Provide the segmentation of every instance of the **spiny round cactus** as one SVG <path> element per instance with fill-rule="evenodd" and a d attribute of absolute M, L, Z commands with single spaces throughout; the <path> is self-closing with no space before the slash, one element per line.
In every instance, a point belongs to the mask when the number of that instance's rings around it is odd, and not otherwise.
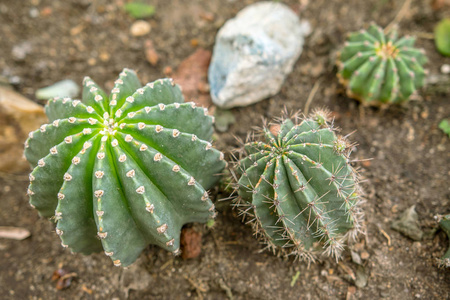
<path fill-rule="evenodd" d="M 392 30 L 387 36 L 379 26 L 372 24 L 368 30 L 363 30 L 350 34 L 347 42 L 338 55 L 337 65 L 339 69 L 338 76 L 341 83 L 346 87 L 347 95 L 360 101 L 365 105 L 381 106 L 386 104 L 401 103 L 408 100 L 415 91 L 424 85 L 426 73 L 423 66 L 427 61 L 424 50 L 414 48 L 415 38 L 408 36 L 398 39 L 396 29 Z"/>
<path fill-rule="evenodd" d="M 216 175 L 226 166 L 222 153 L 212 147 L 211 142 L 213 118 L 207 115 L 206 109 L 196 107 L 194 103 L 183 103 L 183 97 L 179 88 L 171 79 L 161 79 L 142 87 L 134 71 L 125 68 L 117 80 L 109 98 L 88 76 L 84 80 L 82 101 L 65 98 L 56 98 L 49 101 L 44 109 L 51 123 L 43 125 L 38 130 L 31 132 L 25 144 L 25 155 L 34 169 L 31 173 L 29 189 L 30 203 L 44 217 L 52 217 L 56 222 L 56 232 L 61 238 L 63 247 L 69 247 L 72 251 L 88 254 L 104 249 L 106 255 L 110 256 L 116 266 L 126 266 L 134 262 L 144 248 L 149 244 L 157 245 L 176 254 L 179 252 L 181 227 L 188 222 L 205 222 L 216 214 L 207 190 L 219 179 Z"/>
<path fill-rule="evenodd" d="M 449 239 L 450 239 L 450 214 L 448 215 L 443 215 L 445 216 L 440 215 L 436 216 L 436 218 L 442 230 L 445 232 Z M 443 257 L 439 259 L 439 262 L 440 266 L 446 267 L 450 267 L 450 247 L 449 247 Z"/>
<path fill-rule="evenodd" d="M 272 251 L 278 249 L 285 255 L 294 255 L 303 260 L 313 261 L 320 252 L 338 259 L 348 239 L 354 239 L 361 230 L 362 213 L 358 205 L 361 201 L 361 193 L 356 172 L 350 165 L 349 158 L 351 145 L 345 137 L 336 136 L 334 126 L 327 121 L 327 112 L 317 111 L 309 118 L 305 118 L 300 123 L 298 115 L 293 116 L 294 121 L 290 118 L 282 119 L 279 124 L 264 128 L 261 133 L 263 137 L 261 141 L 249 141 L 244 146 L 245 157 L 238 161 L 236 171 L 240 177 L 237 187 L 238 196 L 236 205 L 244 216 L 250 217 L 256 232 Z"/>

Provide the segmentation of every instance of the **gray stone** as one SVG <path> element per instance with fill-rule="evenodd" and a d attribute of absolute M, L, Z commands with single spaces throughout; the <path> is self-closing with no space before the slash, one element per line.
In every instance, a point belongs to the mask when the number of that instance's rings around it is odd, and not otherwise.
<path fill-rule="evenodd" d="M 393 229 L 414 240 L 418 241 L 422 240 L 424 232 L 421 229 L 419 225 L 419 220 L 418 215 L 415 210 L 415 205 L 414 205 L 407 209 L 401 214 L 400 218 L 392 222 L 391 227 Z"/>
<path fill-rule="evenodd" d="M 310 27 L 308 22 L 301 22 L 298 16 L 286 5 L 276 2 L 258 2 L 248 6 L 238 13 L 236 17 L 226 22 L 217 35 L 208 75 L 212 99 L 215 104 L 223 108 L 229 108 L 239 106 L 244 106 L 254 103 L 278 93 L 286 77 L 292 70 L 294 64 L 301 54 L 305 36 L 309 34 Z"/>

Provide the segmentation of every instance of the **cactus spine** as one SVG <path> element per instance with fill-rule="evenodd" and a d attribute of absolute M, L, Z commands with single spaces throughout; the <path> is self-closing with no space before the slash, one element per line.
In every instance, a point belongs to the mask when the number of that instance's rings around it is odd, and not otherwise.
<path fill-rule="evenodd" d="M 386 104 L 406 102 L 415 91 L 424 85 L 426 73 L 423 66 L 427 61 L 424 50 L 414 48 L 415 38 L 408 36 L 398 39 L 396 29 L 393 30 L 386 36 L 381 28 L 373 24 L 368 29 L 350 34 L 348 40 L 343 48 L 339 53 L 337 63 L 339 69 L 338 78 L 345 87 L 349 97 L 357 99 L 366 105 L 380 106 Z"/>
<path fill-rule="evenodd" d="M 216 215 L 207 191 L 218 179 L 217 175 L 224 167 L 223 154 L 210 145 L 213 118 L 207 115 L 203 108 L 197 108 L 194 103 L 185 103 L 179 87 L 169 79 L 161 79 L 142 87 L 134 71 L 125 68 L 117 80 L 109 98 L 88 76 L 84 80 L 82 101 L 57 98 L 48 101 L 45 109 L 51 123 L 43 125 L 38 130 L 31 132 L 25 144 L 25 154 L 34 169 L 31 173 L 29 189 L 30 203 L 43 217 L 52 218 L 56 221 L 56 232 L 61 238 L 63 247 L 68 247 L 74 252 L 89 254 L 103 249 L 117 267 L 130 265 L 148 244 L 157 245 L 176 254 L 179 252 L 181 227 L 187 222 L 205 222 Z"/>
<path fill-rule="evenodd" d="M 272 127 L 277 128 L 275 134 L 266 126 L 262 132 L 262 141 L 250 141 L 243 146 L 244 157 L 238 162 L 236 170 L 240 178 L 237 185 L 238 197 L 236 203 L 242 214 L 249 217 L 253 222 L 255 231 L 272 250 L 280 249 L 282 253 L 313 262 L 319 252 L 339 258 L 346 240 L 356 238 L 357 233 L 361 231 L 361 223 L 362 213 L 359 207 L 361 194 L 356 173 L 349 163 L 349 159 L 351 144 L 343 137 L 336 136 L 334 127 L 327 122 L 327 112 L 317 111 L 310 117 L 298 122 L 298 116 L 294 116 L 294 121 L 289 118 L 283 119 L 280 124 Z"/>

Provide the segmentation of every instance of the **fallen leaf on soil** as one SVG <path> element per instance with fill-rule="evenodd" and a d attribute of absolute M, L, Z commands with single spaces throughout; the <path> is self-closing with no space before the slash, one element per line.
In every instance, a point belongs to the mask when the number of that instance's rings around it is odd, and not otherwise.
<path fill-rule="evenodd" d="M 436 11 L 441 9 L 445 7 L 446 6 L 450 6 L 450 0 L 432 0 L 431 5 L 432 9 Z"/>
<path fill-rule="evenodd" d="M 366 268 L 363 266 L 359 265 L 357 268 L 356 272 L 356 276 L 355 285 L 360 288 L 366 287 L 368 279 L 368 274 Z"/>
<path fill-rule="evenodd" d="M 53 12 L 51 7 L 45 7 L 41 10 L 40 14 L 41 16 L 46 17 L 51 15 L 52 13 Z"/>
<path fill-rule="evenodd" d="M 205 94 L 205 86 L 208 86 L 207 75 L 209 65 L 211 58 L 211 52 L 202 48 L 198 48 L 195 52 L 185 59 L 179 66 L 173 77 L 174 81 L 182 87 L 182 91 L 186 102 L 192 101 L 200 106 L 207 107 L 211 106 L 212 102 L 208 91 Z"/>
<path fill-rule="evenodd" d="M 445 18 L 447 19 L 444 19 L 440 22 L 438 24 L 435 28 L 434 34 L 435 38 L 435 44 L 438 50 L 442 55 L 446 56 L 450 56 L 450 18 Z"/>
<path fill-rule="evenodd" d="M 362 263 L 362 261 L 360 255 L 356 252 L 355 251 L 351 251 L 351 257 L 353 262 L 359 265 L 363 264 Z"/>
<path fill-rule="evenodd" d="M 361 288 L 367 285 L 368 276 L 368 272 L 367 272 L 365 267 L 361 265 L 357 265 L 356 272 L 355 272 L 348 266 L 342 263 L 339 263 L 339 265 L 346 274 L 343 275 L 343 278 L 347 280 L 349 282 L 355 285 L 356 287 Z"/>
<path fill-rule="evenodd" d="M 181 233 L 181 240 L 182 258 L 185 259 L 195 258 L 199 256 L 201 252 L 202 241 L 202 237 L 200 233 L 196 231 L 192 228 L 184 228 Z"/>
<path fill-rule="evenodd" d="M 356 279 L 356 277 L 352 269 L 348 266 L 342 262 L 339 262 L 338 265 L 344 272 L 344 278 L 350 281 L 355 281 Z"/>
<path fill-rule="evenodd" d="M 127 13 L 132 17 L 137 19 L 140 18 L 147 18 L 153 16 L 155 13 L 155 8 L 153 5 L 149 5 L 144 3 L 136 2 L 129 2 L 124 5 L 124 8 Z"/>
<path fill-rule="evenodd" d="M 155 48 L 154 47 L 153 42 L 150 40 L 146 40 L 145 45 L 145 56 L 147 61 L 153 66 L 154 66 L 158 63 L 159 59 L 159 56 Z"/>
<path fill-rule="evenodd" d="M 290 285 L 291 287 L 295 287 L 294 286 L 299 277 L 300 273 L 300 271 L 297 271 L 295 275 L 291 277 L 293 278 L 292 279 Z"/>
<path fill-rule="evenodd" d="M 235 123 L 236 121 L 234 116 L 230 110 L 226 110 L 216 109 L 214 116 L 215 120 L 214 125 L 218 132 L 226 132 L 231 124 Z"/>
<path fill-rule="evenodd" d="M 214 14 L 210 12 L 201 12 L 200 14 L 200 18 L 201 18 L 209 22 L 213 22 L 214 20 Z"/>
<path fill-rule="evenodd" d="M 439 124 L 439 128 L 446 134 L 450 137 L 450 119 L 444 119 L 442 120 L 441 120 Z"/>
<path fill-rule="evenodd" d="M 12 239 L 17 240 L 22 240 L 27 238 L 31 235 L 30 231 L 24 228 L 16 227 L 4 226 L 0 226 L 0 238 Z"/>
<path fill-rule="evenodd" d="M 349 286 L 347 291 L 346 300 L 348 300 L 357 299 L 354 297 L 356 292 L 356 287 L 352 286 Z"/>
<path fill-rule="evenodd" d="M 77 35 L 83 31 L 85 27 L 83 26 L 86 26 L 82 23 L 80 23 L 80 24 L 70 29 L 70 35 L 73 36 Z"/>
<path fill-rule="evenodd" d="M 62 290 L 67 288 L 70 287 L 73 278 L 77 277 L 77 274 L 73 272 L 69 273 L 66 269 L 60 268 L 53 272 L 51 280 L 53 281 L 57 281 L 56 284 L 56 289 L 58 290 Z"/>
<path fill-rule="evenodd" d="M 392 222 L 391 227 L 393 229 L 414 240 L 418 241 L 422 240 L 423 235 L 423 231 L 421 229 L 418 224 L 418 216 L 415 210 L 415 204 L 402 213 L 399 219 Z"/>
<path fill-rule="evenodd" d="M 87 286 L 83 284 L 81 288 L 82 288 L 83 291 L 90 295 L 92 295 L 93 291 L 93 290 L 86 287 Z"/>
<path fill-rule="evenodd" d="M 218 280 L 220 288 L 225 291 L 226 295 L 227 295 L 228 299 L 232 300 L 234 299 L 231 288 L 227 285 L 223 279 L 224 278 L 221 278 Z"/>

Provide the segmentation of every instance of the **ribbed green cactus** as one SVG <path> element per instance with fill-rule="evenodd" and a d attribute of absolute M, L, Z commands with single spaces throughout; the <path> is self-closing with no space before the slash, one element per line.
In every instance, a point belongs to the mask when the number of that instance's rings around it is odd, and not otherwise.
<path fill-rule="evenodd" d="M 25 144 L 25 155 L 34 169 L 30 175 L 29 195 L 31 204 L 43 217 L 52 217 L 57 222 L 56 231 L 61 238 L 63 247 L 69 247 L 72 251 L 87 254 L 104 249 L 106 255 L 110 256 L 116 266 L 126 266 L 134 262 L 142 250 L 149 244 L 154 244 L 174 253 L 179 253 L 181 227 L 188 222 L 205 222 L 215 215 L 214 205 L 209 198 L 207 190 L 219 179 L 216 175 L 224 168 L 223 154 L 211 147 L 212 126 L 213 118 L 207 115 L 203 108 L 197 108 L 194 103 L 183 103 L 183 97 L 179 88 L 171 79 L 161 79 L 142 87 L 134 71 L 125 69 L 116 81 L 109 98 L 89 77 L 84 78 L 83 101 L 57 98 L 49 101 L 45 108 L 50 123 L 31 133 Z"/>
<path fill-rule="evenodd" d="M 442 230 L 445 232 L 449 239 L 450 239 L 450 214 L 442 216 L 440 215 L 436 217 Z M 440 260 L 439 258 L 439 264 L 444 267 L 450 267 L 450 247 L 449 247 L 444 255 Z"/>
<path fill-rule="evenodd" d="M 339 69 L 338 76 L 340 81 L 346 88 L 348 96 L 359 100 L 366 105 L 380 106 L 385 104 L 400 103 L 408 100 L 412 93 L 424 85 L 426 73 L 423 66 L 427 61 L 424 50 L 414 48 L 415 38 L 408 36 L 398 39 L 396 29 L 392 30 L 387 36 L 378 25 L 371 25 L 368 30 L 363 30 L 350 34 L 347 42 L 338 55 L 337 65 Z"/>
<path fill-rule="evenodd" d="M 359 207 L 361 194 L 356 173 L 349 163 L 349 157 L 352 145 L 343 137 L 336 136 L 334 127 L 327 122 L 327 112 L 317 111 L 310 117 L 297 122 L 299 118 L 295 115 L 295 123 L 289 118 L 283 119 L 279 125 L 272 125 L 271 129 L 264 127 L 262 141 L 250 141 L 244 145 L 245 157 L 238 161 L 236 171 L 240 177 L 237 187 L 239 196 L 236 203 L 242 214 L 250 217 L 254 224 L 254 228 L 271 250 L 280 249 L 282 253 L 296 256 L 301 259 L 313 261 L 319 252 L 339 258 L 344 245 L 348 239 L 355 239 L 361 228 L 362 213 Z"/>

